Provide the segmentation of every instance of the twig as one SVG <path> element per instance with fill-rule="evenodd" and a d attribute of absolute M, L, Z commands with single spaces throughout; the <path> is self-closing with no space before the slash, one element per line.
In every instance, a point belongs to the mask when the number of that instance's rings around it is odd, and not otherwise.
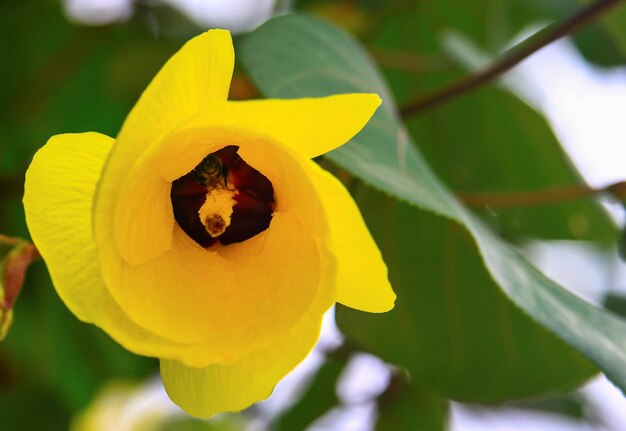
<path fill-rule="evenodd" d="M 457 193 L 457 196 L 466 204 L 470 206 L 479 207 L 487 206 L 493 208 L 525 207 L 539 205 L 562 202 L 595 195 L 603 193 L 608 193 L 620 200 L 626 199 L 626 181 L 622 181 L 602 188 L 594 188 L 587 185 L 580 185 L 529 191 L 511 192 L 483 192 Z"/>
<path fill-rule="evenodd" d="M 0 244 L 6 244 L 11 246 L 15 246 L 24 242 L 25 241 L 21 238 L 16 237 L 12 237 L 2 234 L 0 234 Z"/>
<path fill-rule="evenodd" d="M 578 11 L 564 21 L 552 24 L 540 31 L 523 42 L 504 53 L 500 58 L 486 68 L 456 80 L 449 85 L 417 99 L 409 102 L 400 109 L 400 115 L 404 118 L 437 106 L 479 87 L 512 68 L 531 55 L 561 37 L 571 34 L 592 23 L 605 13 L 626 0 L 599 0 L 594 3 Z"/>

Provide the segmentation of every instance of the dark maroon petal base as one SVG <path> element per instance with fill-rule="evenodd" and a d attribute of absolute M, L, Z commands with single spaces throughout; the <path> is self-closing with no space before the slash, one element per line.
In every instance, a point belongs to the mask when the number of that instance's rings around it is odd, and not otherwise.
<path fill-rule="evenodd" d="M 231 223 L 224 233 L 216 238 L 211 237 L 206 230 L 199 217 L 198 212 L 204 203 L 206 198 L 207 188 L 199 183 L 193 170 L 172 183 L 171 198 L 174 211 L 175 220 L 187 235 L 203 247 L 208 247 L 218 241 L 225 245 L 244 241 L 254 236 L 268 228 L 272 218 L 275 206 L 274 191 L 272 184 L 266 177 L 246 163 L 237 153 L 238 146 L 228 146 L 212 154 L 218 157 L 225 168 L 229 185 L 238 191 L 234 198 L 235 202 L 231 219 Z"/>

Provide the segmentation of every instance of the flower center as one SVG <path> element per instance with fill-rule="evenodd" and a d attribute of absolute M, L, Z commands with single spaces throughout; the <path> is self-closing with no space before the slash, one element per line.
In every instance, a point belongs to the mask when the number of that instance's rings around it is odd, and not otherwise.
<path fill-rule="evenodd" d="M 208 247 L 217 242 L 225 245 L 245 241 L 268 228 L 275 208 L 274 192 L 272 184 L 266 177 L 246 163 L 237 153 L 239 147 L 231 145 L 208 155 L 190 172 L 172 182 L 171 197 L 176 221 L 186 234 L 203 247 Z"/>

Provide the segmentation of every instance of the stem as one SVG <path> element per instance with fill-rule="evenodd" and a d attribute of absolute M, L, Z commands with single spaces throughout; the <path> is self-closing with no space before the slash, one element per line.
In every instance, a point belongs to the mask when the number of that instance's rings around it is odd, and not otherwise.
<path fill-rule="evenodd" d="M 400 115 L 404 118 L 437 106 L 475 89 L 489 82 L 503 73 L 508 71 L 525 59 L 549 44 L 565 36 L 573 33 L 590 24 L 614 7 L 625 1 L 623 0 L 600 0 L 578 11 L 564 21 L 552 24 L 537 33 L 526 40 L 507 51 L 493 63 L 485 68 L 463 77 L 442 88 L 408 103 L 400 109 Z"/>
<path fill-rule="evenodd" d="M 480 207 L 486 206 L 493 208 L 525 207 L 567 201 L 603 193 L 607 193 L 619 200 L 626 200 L 626 181 L 622 181 L 602 188 L 594 188 L 587 185 L 580 185 L 529 191 L 511 192 L 481 192 L 457 193 L 458 198 L 469 206 Z"/>
<path fill-rule="evenodd" d="M 15 237 L 10 237 L 6 235 L 2 234 L 0 234 L 0 244 L 6 244 L 11 246 L 15 246 L 20 244 L 24 242 L 25 241 L 21 238 Z"/>

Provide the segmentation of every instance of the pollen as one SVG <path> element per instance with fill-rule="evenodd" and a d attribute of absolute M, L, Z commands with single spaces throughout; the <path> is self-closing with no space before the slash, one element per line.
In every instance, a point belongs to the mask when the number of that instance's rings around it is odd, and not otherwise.
<path fill-rule="evenodd" d="M 236 189 L 221 185 L 212 189 L 207 192 L 205 201 L 198 211 L 198 215 L 207 232 L 212 238 L 216 238 L 223 234 L 230 225 L 233 212 L 233 208 L 236 204 L 235 197 L 238 193 Z"/>
<path fill-rule="evenodd" d="M 216 243 L 227 245 L 245 241 L 269 228 L 275 208 L 274 190 L 271 181 L 239 156 L 237 146 L 229 145 L 208 155 L 192 170 L 173 182 L 170 195 L 175 219 L 182 230 L 200 246 L 207 248 Z"/>

